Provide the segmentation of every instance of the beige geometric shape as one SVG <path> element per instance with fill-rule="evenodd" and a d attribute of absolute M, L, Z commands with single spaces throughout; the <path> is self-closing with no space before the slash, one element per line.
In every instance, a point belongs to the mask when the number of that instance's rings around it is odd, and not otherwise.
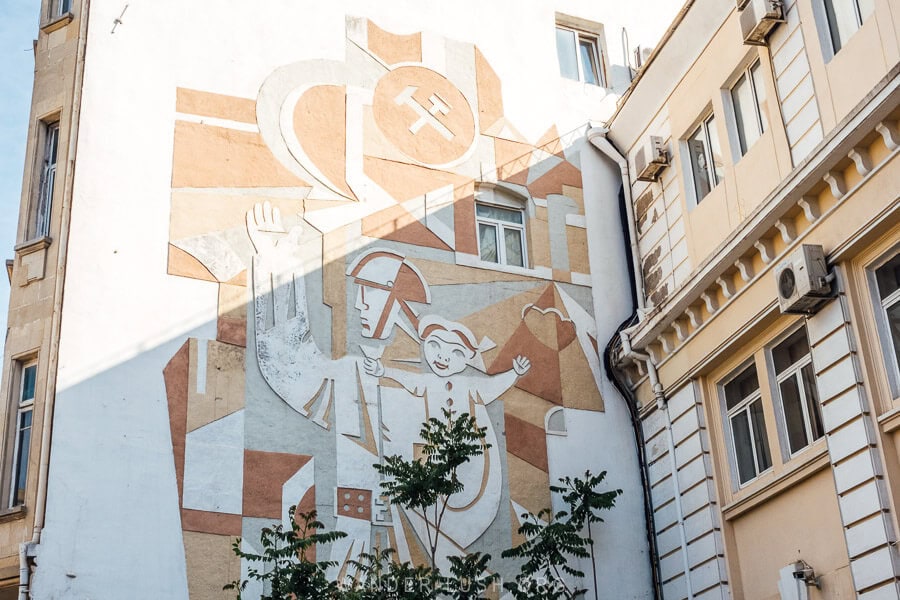
<path fill-rule="evenodd" d="M 244 366 L 245 348 L 212 340 L 205 341 L 191 339 L 190 362 L 191 383 L 189 387 L 187 413 L 187 431 L 189 432 L 244 408 L 245 402 L 245 371 Z M 197 374 L 203 372 L 202 368 L 198 369 L 198 346 L 205 342 L 207 363 L 205 367 L 206 376 L 205 385 L 201 382 L 200 388 L 204 392 L 199 392 L 196 382 Z"/>
<path fill-rule="evenodd" d="M 232 598 L 233 594 L 222 590 L 223 584 L 240 579 L 240 559 L 233 553 L 232 546 L 234 540 L 233 536 L 185 531 L 182 533 L 185 555 L 189 596 L 193 600 L 223 600 Z"/>

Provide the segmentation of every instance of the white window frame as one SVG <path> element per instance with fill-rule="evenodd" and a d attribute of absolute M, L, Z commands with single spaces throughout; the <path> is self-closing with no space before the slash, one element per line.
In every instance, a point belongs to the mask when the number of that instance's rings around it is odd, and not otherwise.
<path fill-rule="evenodd" d="M 714 111 L 709 111 L 690 132 L 683 141 L 683 147 L 687 155 L 686 165 L 688 178 L 691 186 L 694 205 L 697 205 L 712 192 L 722 182 L 716 173 L 714 155 L 712 151 L 713 146 L 710 132 L 712 128 L 718 140 L 718 133 L 715 129 L 715 115 Z M 695 169 L 694 156 L 691 146 L 691 142 L 699 132 L 702 132 L 703 150 L 707 160 L 706 171 L 707 180 L 710 184 L 709 191 L 706 195 L 700 196 L 700 192 L 694 177 Z M 719 143 L 721 153 L 721 140 Z"/>
<path fill-rule="evenodd" d="M 52 17 L 55 18 L 61 17 L 72 11 L 71 8 L 72 0 L 53 0 L 53 12 Z"/>
<path fill-rule="evenodd" d="M 774 383 L 773 397 L 777 397 L 779 401 L 778 407 L 780 411 L 782 440 L 782 449 L 787 457 L 793 458 L 807 449 L 815 442 L 824 437 L 824 430 L 822 436 L 813 439 L 811 415 L 809 413 L 808 400 L 801 370 L 812 363 L 811 347 L 806 355 L 786 368 L 779 374 L 775 362 L 774 350 L 793 335 L 806 327 L 802 326 L 788 332 L 767 348 L 767 359 L 769 364 L 771 379 Z M 792 452 L 790 445 L 790 436 L 788 430 L 787 416 L 781 391 L 781 384 L 792 377 L 796 379 L 798 391 L 799 391 L 806 444 Z M 818 384 L 813 371 L 813 386 Z M 821 409 L 818 416 L 821 424 L 822 421 Z M 809 344 L 808 332 L 804 333 Z"/>
<path fill-rule="evenodd" d="M 528 216 L 523 207 L 495 201 L 490 202 L 476 199 L 475 206 L 475 232 L 478 245 L 479 260 L 484 264 L 493 265 L 501 265 L 506 267 L 529 269 L 527 234 L 527 229 L 526 225 Z M 480 224 L 496 227 L 497 262 L 486 260 L 481 256 L 480 235 Z M 504 229 L 518 230 L 520 234 L 523 262 L 522 266 L 507 263 L 505 238 Z M 522 218 L 522 224 L 478 215 L 478 205 L 519 212 Z M 496 200 L 496 194 L 492 194 L 492 200 Z"/>
<path fill-rule="evenodd" d="M 900 247 L 895 247 L 880 259 L 867 268 L 870 291 L 876 314 L 876 323 L 881 341 L 882 351 L 892 395 L 895 399 L 900 397 L 900 366 L 897 355 L 900 350 L 894 346 L 892 333 L 890 329 L 890 322 L 887 312 L 889 308 L 900 302 L 900 287 L 882 301 L 876 273 L 879 269 L 885 266 L 892 260 L 900 255 Z"/>
<path fill-rule="evenodd" d="M 726 395 L 725 386 L 742 376 L 750 367 L 755 367 L 754 363 L 750 362 L 737 369 L 726 379 L 719 386 L 720 393 L 729 447 L 729 460 L 732 472 L 732 480 L 735 490 L 741 489 L 755 482 L 759 477 L 773 469 L 773 462 L 771 452 L 771 445 L 765 440 L 769 449 L 769 465 L 764 469 L 760 469 L 757 450 L 757 441 L 753 433 L 752 416 L 750 409 L 755 402 L 760 402 L 761 408 L 763 402 L 758 368 L 756 373 L 757 381 L 757 389 L 749 395 L 740 399 L 732 408 L 728 409 L 728 399 Z M 749 429 L 750 451 L 753 460 L 755 475 L 742 483 L 738 458 L 738 452 L 732 420 L 735 416 L 745 412 Z M 765 422 L 765 416 L 763 414 L 764 436 L 768 436 L 768 426 Z"/>
<path fill-rule="evenodd" d="M 37 388 L 37 359 L 31 359 L 15 362 L 16 375 L 17 379 L 16 386 L 16 394 L 14 403 L 15 413 L 15 420 L 13 424 L 11 456 L 12 460 L 9 466 L 10 475 L 7 506 L 11 508 L 25 504 L 25 498 L 21 502 L 17 502 L 17 484 L 20 473 L 19 459 L 22 442 L 21 437 L 24 430 L 21 426 L 23 416 L 27 413 L 31 413 L 32 420 L 28 427 L 29 433 L 29 446 L 33 439 L 32 435 L 34 422 L 34 395 L 30 398 L 24 398 L 25 374 L 26 370 L 33 367 L 35 371 L 35 396 Z M 27 461 L 24 466 L 25 472 L 26 489 L 27 491 L 28 468 Z M 29 448 L 28 456 L 30 461 L 31 453 Z"/>
<path fill-rule="evenodd" d="M 590 85 L 595 85 L 602 88 L 607 87 L 603 58 L 603 50 L 598 35 L 575 28 L 561 23 L 556 23 L 556 30 L 561 30 L 573 33 L 574 35 L 578 79 L 572 81 L 578 81 Z M 596 69 L 595 76 L 598 83 L 592 84 L 586 81 L 585 74 L 585 66 L 583 62 L 580 50 L 580 46 L 581 42 L 587 42 L 591 47 Z M 564 78 L 572 80 L 573 79 L 563 76 Z"/>
<path fill-rule="evenodd" d="M 59 155 L 59 142 L 60 126 L 59 121 L 41 122 L 42 132 L 40 162 L 37 177 L 38 186 L 34 198 L 34 204 L 33 209 L 29 211 L 25 234 L 26 241 L 42 238 L 49 235 L 54 192 L 56 187 L 56 180 Z"/>
<path fill-rule="evenodd" d="M 755 67 L 762 77 L 762 64 L 758 57 L 749 66 L 742 70 L 728 90 L 728 97 L 731 107 L 737 143 L 738 156 L 742 157 L 748 153 L 750 149 L 766 131 L 768 123 L 767 115 L 763 114 L 757 83 L 752 73 Z M 735 88 L 743 77 L 748 84 L 751 93 L 752 105 L 752 115 L 757 131 L 757 137 L 751 145 L 746 142 L 746 128 L 749 124 L 738 118 L 738 112 L 734 97 Z M 744 129 L 739 125 L 744 123 Z"/>
<path fill-rule="evenodd" d="M 831 19 L 830 14 L 835 14 L 833 7 L 835 1 L 841 2 L 842 0 L 821 0 L 820 6 L 822 14 L 822 19 L 825 29 L 824 33 L 828 43 L 828 48 L 831 52 L 832 57 L 836 55 L 848 42 L 852 35 L 861 28 L 866 19 L 869 15 L 863 15 L 860 5 L 860 0 L 845 0 L 851 4 L 855 20 L 855 24 L 850 24 L 855 27 L 844 40 L 840 40 L 840 31 L 837 24 Z M 829 4 L 832 10 L 829 13 Z"/>

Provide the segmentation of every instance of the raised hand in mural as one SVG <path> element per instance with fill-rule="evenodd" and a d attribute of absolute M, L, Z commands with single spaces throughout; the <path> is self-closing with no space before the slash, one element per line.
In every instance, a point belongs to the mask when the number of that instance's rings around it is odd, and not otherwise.
<path fill-rule="evenodd" d="M 519 355 L 514 359 L 513 364 L 513 369 L 518 377 L 522 377 L 530 370 L 531 366 L 530 360 L 526 357 Z"/>
<path fill-rule="evenodd" d="M 271 388 L 297 411 L 306 414 L 305 407 L 321 387 L 328 361 L 324 359 L 311 335 L 306 295 L 305 277 L 307 269 L 301 247 L 301 227 L 293 227 L 289 231 L 284 227 L 279 209 L 267 202 L 256 205 L 246 213 L 247 232 L 257 254 L 253 258 L 252 278 L 254 301 L 256 346 L 260 370 Z"/>
<path fill-rule="evenodd" d="M 365 358 L 363 364 L 364 369 L 367 374 L 376 377 L 380 377 L 385 375 L 385 369 L 380 359 L 369 358 Z"/>

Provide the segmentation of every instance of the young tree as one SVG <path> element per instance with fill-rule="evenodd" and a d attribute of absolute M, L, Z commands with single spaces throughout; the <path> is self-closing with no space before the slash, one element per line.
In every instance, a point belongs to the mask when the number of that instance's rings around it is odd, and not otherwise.
<path fill-rule="evenodd" d="M 561 486 L 550 486 L 551 492 L 562 494 L 562 499 L 568 505 L 571 522 L 580 530 L 586 525 L 588 534 L 587 538 L 592 567 L 595 600 L 598 600 L 596 569 L 592 523 L 604 522 L 597 512 L 611 509 L 615 504 L 616 498 L 624 492 L 620 489 L 604 492 L 599 492 L 595 489 L 602 483 L 606 476 L 606 470 L 594 476 L 589 469 L 582 478 L 575 478 L 565 477 L 560 479 Z"/>
<path fill-rule="evenodd" d="M 341 531 L 326 532 L 322 523 L 317 520 L 315 511 L 299 514 L 299 523 L 295 516 L 295 506 L 288 511 L 292 528 L 288 530 L 280 524 L 264 528 L 259 536 L 263 554 L 246 553 L 241 548 L 241 540 L 237 539 L 232 546 L 235 554 L 252 565 L 261 564 L 262 568 L 251 566 L 248 572 L 248 580 L 233 582 L 224 586 L 224 590 L 238 590 L 237 600 L 242 600 L 242 594 L 250 580 L 262 581 L 270 592 L 261 596 L 259 600 L 324 600 L 336 598 L 339 590 L 336 582 L 328 581 L 325 572 L 333 563 L 324 561 L 318 562 L 309 559 L 310 555 L 317 544 L 331 543 L 347 535 Z"/>
<path fill-rule="evenodd" d="M 414 566 L 407 562 L 400 563 L 395 560 L 395 551 L 390 548 L 383 550 L 375 547 L 372 553 L 362 553 L 358 559 L 350 562 L 356 571 L 352 578 L 348 577 L 348 581 L 344 582 L 340 600 L 424 600 L 436 598 L 443 591 L 441 578 L 438 572 L 424 565 Z"/>
<path fill-rule="evenodd" d="M 456 414 L 444 408 L 443 413 L 444 419 L 431 418 L 423 424 L 420 434 L 425 443 L 422 449 L 422 458 L 408 460 L 398 455 L 386 457 L 382 464 L 373 465 L 385 479 L 380 485 L 391 502 L 409 509 L 420 511 L 424 517 L 430 562 L 432 567 L 436 569 L 436 555 L 441 533 L 441 526 L 451 495 L 463 491 L 463 485 L 457 476 L 457 469 L 474 457 L 481 456 L 490 445 L 484 442 L 487 428 L 478 426 L 476 419 L 467 413 Z"/>

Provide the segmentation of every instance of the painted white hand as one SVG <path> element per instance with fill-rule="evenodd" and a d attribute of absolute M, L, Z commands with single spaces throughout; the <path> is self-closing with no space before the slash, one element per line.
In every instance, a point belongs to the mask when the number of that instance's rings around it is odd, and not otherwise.
<path fill-rule="evenodd" d="M 262 204 L 258 203 L 251 209 L 246 212 L 246 225 L 249 236 L 257 253 L 262 256 L 269 255 L 275 250 L 279 238 L 283 236 L 286 232 L 282 223 L 280 210 L 276 207 L 272 207 L 268 201 Z"/>
<path fill-rule="evenodd" d="M 520 377 L 524 375 L 528 372 L 531 367 L 531 364 L 529 359 L 520 355 L 515 358 L 513 362 L 513 368 L 517 375 Z"/>
<path fill-rule="evenodd" d="M 364 361 L 364 369 L 366 373 L 372 376 L 377 377 L 381 377 L 385 374 L 385 370 L 382 363 L 379 359 L 365 358 Z"/>

